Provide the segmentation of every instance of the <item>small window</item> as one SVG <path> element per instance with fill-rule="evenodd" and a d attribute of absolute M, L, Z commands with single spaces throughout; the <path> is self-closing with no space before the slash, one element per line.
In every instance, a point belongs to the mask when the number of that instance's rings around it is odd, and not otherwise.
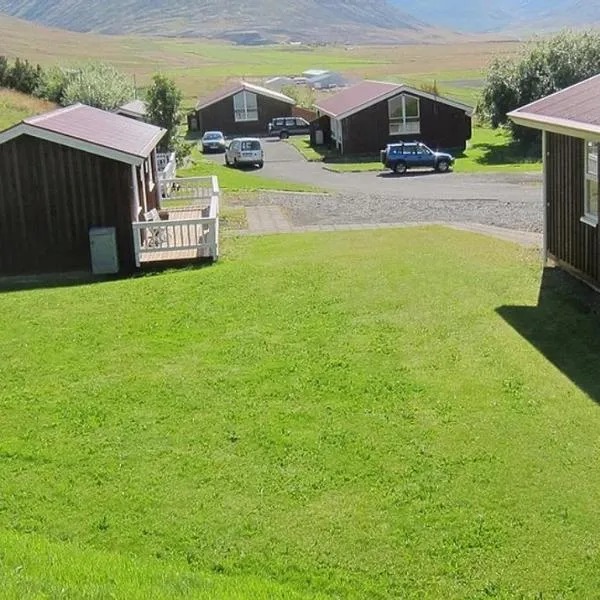
<path fill-rule="evenodd" d="M 287 118 L 285 121 L 285 126 L 288 127 L 295 127 L 296 125 L 296 120 L 293 118 Z"/>
<path fill-rule="evenodd" d="M 598 178 L 598 163 L 599 143 L 595 142 L 586 142 L 585 169 L 585 201 L 583 221 L 590 224 L 595 225 L 598 223 L 599 195 Z"/>

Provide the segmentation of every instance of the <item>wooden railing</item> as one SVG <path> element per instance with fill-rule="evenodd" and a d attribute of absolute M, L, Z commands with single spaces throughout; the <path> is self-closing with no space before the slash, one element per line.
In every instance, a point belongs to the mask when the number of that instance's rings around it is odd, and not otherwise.
<path fill-rule="evenodd" d="M 217 260 L 219 253 L 219 208 L 220 202 L 218 181 L 216 176 L 166 180 L 171 190 L 171 195 L 161 198 L 161 208 L 168 211 L 169 220 L 159 220 L 139 221 L 132 224 L 136 263 L 138 267 L 143 263 L 165 260 L 178 260 L 187 261 L 202 257 L 208 257 Z"/>
<path fill-rule="evenodd" d="M 161 208 L 167 208 L 170 206 L 184 206 L 202 204 L 207 204 L 213 196 L 219 196 L 220 193 L 217 176 L 207 176 L 205 177 L 179 178 L 172 178 L 161 180 Z"/>
<path fill-rule="evenodd" d="M 174 151 L 170 153 L 157 153 L 157 168 L 159 177 L 159 181 L 174 179 L 176 174 L 176 155 Z"/>

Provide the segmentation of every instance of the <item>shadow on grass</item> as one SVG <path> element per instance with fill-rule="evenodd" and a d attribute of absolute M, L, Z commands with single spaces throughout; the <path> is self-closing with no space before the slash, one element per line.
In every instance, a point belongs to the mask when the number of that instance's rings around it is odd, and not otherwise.
<path fill-rule="evenodd" d="M 537 306 L 503 306 L 496 309 L 497 313 L 565 375 L 596 402 L 600 404 L 600 379 L 597 366 L 600 362 L 600 295 L 587 286 L 558 268 L 547 268 L 543 271 Z"/>
<path fill-rule="evenodd" d="M 482 142 L 474 144 L 469 149 L 483 154 L 474 158 L 474 162 L 483 165 L 496 166 L 512 164 L 535 163 L 539 163 L 541 154 L 541 149 L 535 145 L 523 144 L 513 141 L 503 144 L 495 144 Z M 460 158 L 468 157 L 468 153 L 460 152 L 454 156 Z"/>
<path fill-rule="evenodd" d="M 17 275 L 0 277 L 0 294 L 40 289 L 49 289 L 71 287 L 79 287 L 126 280 L 159 275 L 167 271 L 175 270 L 180 271 L 192 271 L 209 267 L 215 264 L 211 258 L 199 258 L 191 263 L 183 263 L 179 261 L 164 261 L 145 264 L 140 271 L 127 274 L 105 275 L 95 275 L 87 271 L 77 271 L 62 273 L 48 273 L 32 275 Z"/>

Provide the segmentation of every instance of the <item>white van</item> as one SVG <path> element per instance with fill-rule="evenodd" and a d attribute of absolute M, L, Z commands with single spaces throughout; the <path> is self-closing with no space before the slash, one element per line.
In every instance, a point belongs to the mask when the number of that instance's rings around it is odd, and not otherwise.
<path fill-rule="evenodd" d="M 229 144 L 225 153 L 225 165 L 230 166 L 255 165 L 259 168 L 262 168 L 264 163 L 264 153 L 261 142 L 258 138 L 234 138 Z"/>

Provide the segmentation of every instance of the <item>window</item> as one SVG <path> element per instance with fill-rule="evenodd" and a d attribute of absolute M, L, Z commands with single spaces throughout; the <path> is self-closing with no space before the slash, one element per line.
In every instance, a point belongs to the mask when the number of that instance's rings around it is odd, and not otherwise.
<path fill-rule="evenodd" d="M 585 165 L 585 203 L 583 221 L 593 225 L 598 224 L 598 212 L 599 204 L 598 200 L 599 196 L 598 177 L 598 157 L 599 143 L 595 142 L 586 142 Z"/>
<path fill-rule="evenodd" d="M 288 127 L 295 127 L 296 125 L 296 119 L 294 118 L 289 118 L 285 119 L 285 126 Z"/>
<path fill-rule="evenodd" d="M 257 95 L 254 93 L 246 91 L 242 91 L 234 95 L 233 99 L 234 103 L 234 118 L 236 122 L 251 121 L 258 121 Z"/>
<path fill-rule="evenodd" d="M 408 95 L 402 94 L 388 100 L 389 132 L 390 135 L 412 134 L 416 134 L 420 133 L 420 120 L 419 99 Z"/>

